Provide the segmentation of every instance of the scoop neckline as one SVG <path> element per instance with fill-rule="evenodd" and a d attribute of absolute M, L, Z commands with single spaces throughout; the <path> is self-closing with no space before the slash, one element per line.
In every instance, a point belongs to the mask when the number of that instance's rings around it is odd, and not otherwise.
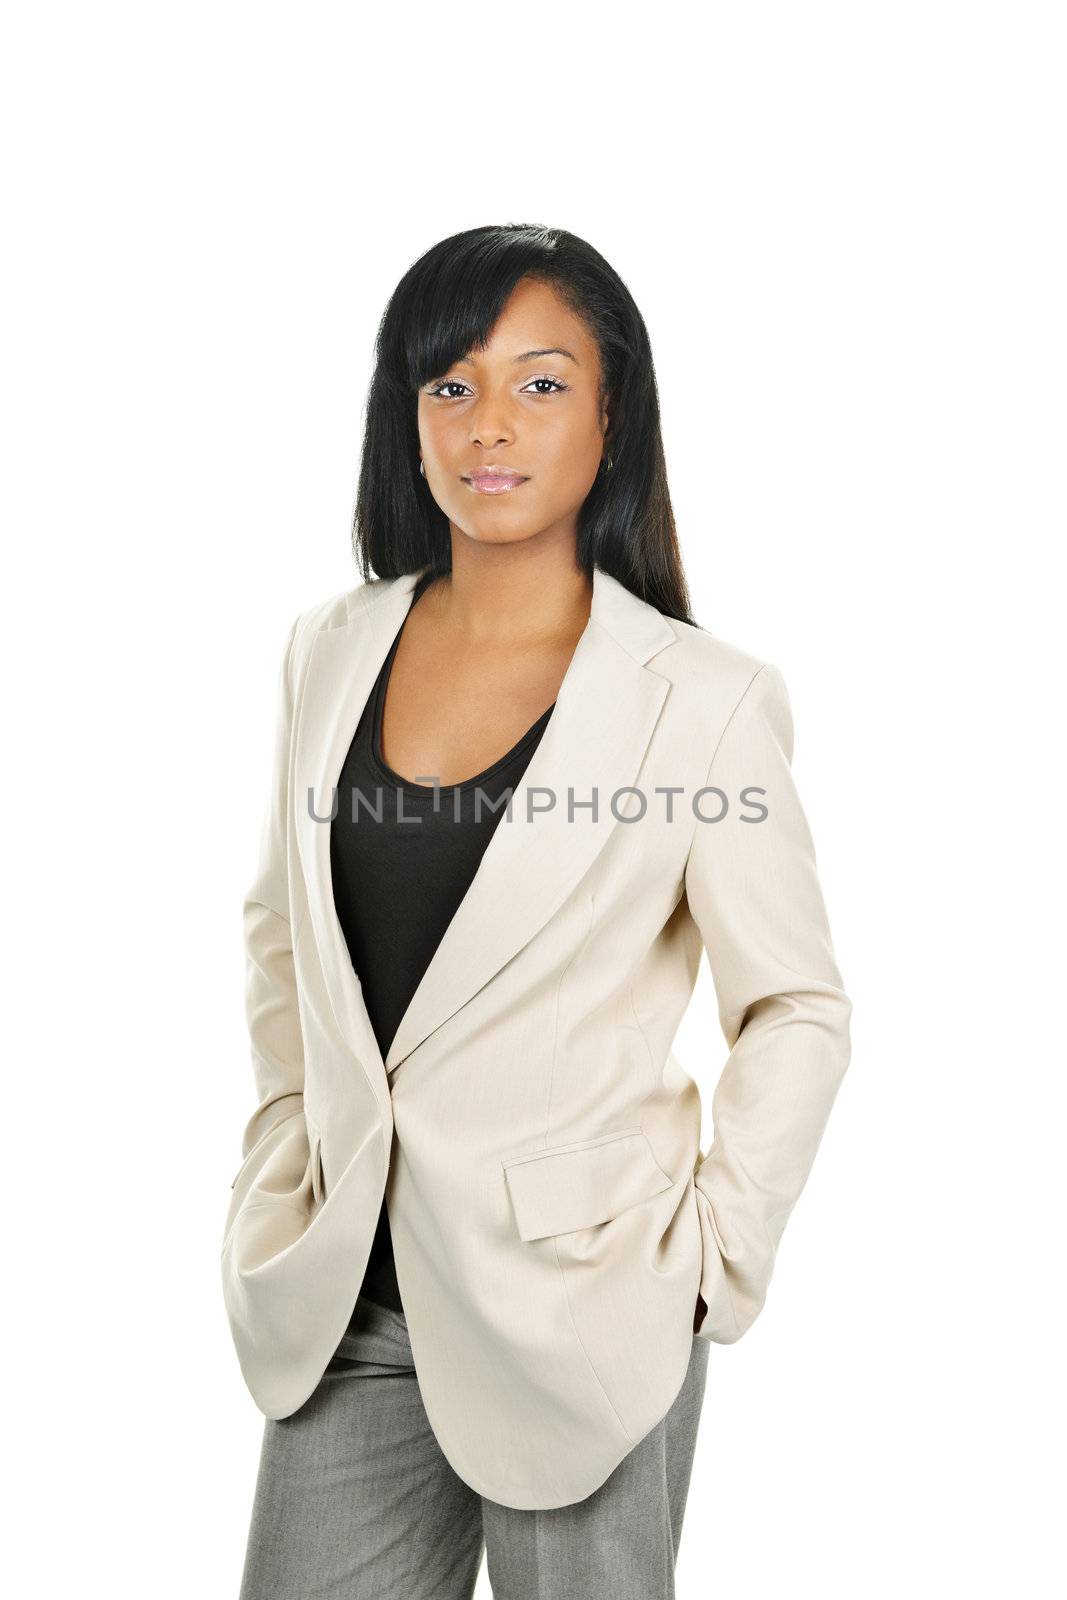
<path fill-rule="evenodd" d="M 432 799 L 436 795 L 449 795 L 466 792 L 495 775 L 525 749 L 541 731 L 555 708 L 556 700 L 544 711 L 511 748 L 489 766 L 471 777 L 456 783 L 435 786 L 416 783 L 399 775 L 385 761 L 381 751 L 381 737 L 385 696 L 394 657 L 399 643 L 401 628 L 395 637 L 378 680 L 373 711 L 369 752 L 371 764 L 389 784 L 416 798 Z"/>

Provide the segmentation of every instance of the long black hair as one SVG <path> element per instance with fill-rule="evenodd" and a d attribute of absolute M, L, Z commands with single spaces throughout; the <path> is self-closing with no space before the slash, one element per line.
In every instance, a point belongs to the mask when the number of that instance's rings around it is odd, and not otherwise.
<path fill-rule="evenodd" d="M 601 402 L 609 411 L 611 469 L 601 468 L 578 514 L 577 560 L 591 578 L 594 563 L 667 616 L 692 623 L 667 480 L 658 397 L 649 334 L 634 299 L 616 271 L 593 246 L 568 231 L 534 225 L 508 224 L 464 230 L 435 244 L 408 268 L 389 300 L 375 338 L 375 367 L 368 397 L 352 536 L 353 550 L 363 579 L 396 577 L 422 568 L 445 574 L 451 567 L 450 526 L 419 470 L 418 390 L 455 362 L 486 343 L 513 290 L 524 278 L 548 282 L 584 322 L 599 347 L 602 375 Z"/>

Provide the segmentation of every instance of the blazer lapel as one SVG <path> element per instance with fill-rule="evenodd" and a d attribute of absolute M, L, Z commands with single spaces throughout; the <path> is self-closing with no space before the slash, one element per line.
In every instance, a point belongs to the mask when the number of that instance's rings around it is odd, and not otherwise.
<path fill-rule="evenodd" d="M 338 1025 L 363 1067 L 385 1116 L 389 1118 L 389 1090 L 384 1063 L 336 910 L 333 893 L 329 819 L 336 805 L 341 770 L 355 731 L 390 646 L 408 610 L 419 574 L 414 572 L 388 582 L 373 592 L 357 588 L 347 624 L 319 631 L 313 639 L 297 721 L 294 766 L 295 830 L 306 883 L 309 919 L 313 929 L 327 990 Z"/>
<path fill-rule="evenodd" d="M 405 574 L 371 597 L 359 590 L 348 626 L 322 631 L 314 640 L 299 720 L 296 761 L 299 848 L 308 882 L 309 908 L 336 1012 L 380 1097 L 389 1093 L 387 1076 L 432 1033 L 465 1004 L 536 935 L 585 875 L 619 822 L 610 803 L 615 792 L 635 783 L 670 685 L 645 663 L 676 639 L 669 621 L 597 566 L 594 570 L 591 615 L 560 687 L 551 717 L 506 811 L 502 812 L 470 885 L 408 1004 L 383 1063 L 333 903 L 328 823 L 315 821 L 308 813 L 308 789 L 317 815 L 329 815 L 345 755 L 385 656 L 409 608 L 418 573 Z M 635 797 L 622 795 L 615 808 L 627 814 Z M 581 804 L 597 794 L 597 811 Z M 572 791 L 575 811 L 567 816 Z"/>

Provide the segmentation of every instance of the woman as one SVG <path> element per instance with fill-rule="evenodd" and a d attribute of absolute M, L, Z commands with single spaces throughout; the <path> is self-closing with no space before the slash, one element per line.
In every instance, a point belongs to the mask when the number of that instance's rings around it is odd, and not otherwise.
<path fill-rule="evenodd" d="M 511 225 L 473 229 L 434 246 L 400 281 L 380 326 L 353 536 L 364 582 L 295 619 L 281 672 L 274 783 L 257 876 L 245 903 L 248 1014 L 259 1103 L 246 1128 L 221 1253 L 225 1300 L 243 1375 L 266 1420 L 242 1598 L 470 1596 L 484 1549 L 496 1600 L 670 1596 L 710 1344 L 736 1341 L 762 1308 L 779 1236 L 804 1183 L 847 1061 L 849 1006 L 833 956 L 809 832 L 791 777 L 792 723 L 778 669 L 708 635 L 691 620 L 667 488 L 652 359 L 643 319 L 616 273 L 592 247 L 566 232 Z M 730 1055 L 713 1097 L 715 1141 L 702 1158 L 700 1093 L 669 1049 L 707 949 Z"/>

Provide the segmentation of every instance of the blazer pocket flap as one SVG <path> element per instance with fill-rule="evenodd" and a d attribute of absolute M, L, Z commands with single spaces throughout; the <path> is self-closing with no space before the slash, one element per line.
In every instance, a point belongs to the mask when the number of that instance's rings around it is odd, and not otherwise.
<path fill-rule="evenodd" d="M 627 1209 L 671 1187 L 674 1181 L 657 1163 L 649 1139 L 639 1128 L 525 1154 L 502 1162 L 521 1240 L 528 1241 L 590 1227 L 609 1221 Z"/>

